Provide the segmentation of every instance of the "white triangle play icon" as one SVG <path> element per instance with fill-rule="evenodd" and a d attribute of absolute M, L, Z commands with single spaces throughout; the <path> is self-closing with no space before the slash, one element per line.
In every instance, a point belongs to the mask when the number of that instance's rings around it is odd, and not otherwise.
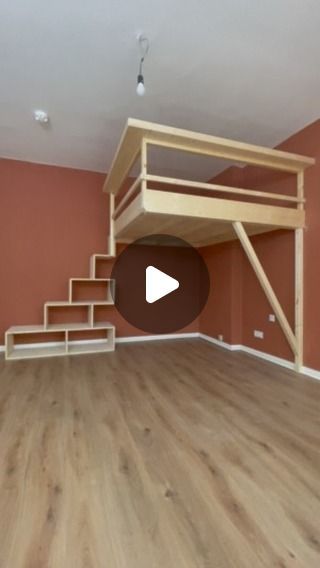
<path fill-rule="evenodd" d="M 153 303 L 157 301 L 161 298 L 169 294 L 175 290 L 179 288 L 179 281 L 173 278 L 167 274 L 151 265 L 146 268 L 146 301 L 149 303 Z"/>

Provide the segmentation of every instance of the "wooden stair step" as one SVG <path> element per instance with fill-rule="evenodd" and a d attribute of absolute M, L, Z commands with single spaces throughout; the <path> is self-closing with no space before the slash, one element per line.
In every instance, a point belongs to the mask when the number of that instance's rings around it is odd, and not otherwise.
<path fill-rule="evenodd" d="M 46 330 L 43 323 L 39 325 L 24 325 L 12 326 L 8 329 L 6 333 L 11 333 L 9 334 L 16 333 L 21 333 L 19 334 L 28 333 L 40 333 Z"/>
<path fill-rule="evenodd" d="M 115 256 L 116 255 L 95 253 L 91 255 L 90 260 L 90 277 L 94 279 L 96 274 L 96 261 L 99 260 L 110 260 L 115 258 Z"/>
<path fill-rule="evenodd" d="M 83 323 L 74 323 L 52 324 L 48 324 L 47 329 L 49 331 L 73 331 L 90 330 L 109 329 L 114 327 L 113 323 L 107 322 L 95 322 L 92 327 L 87 321 Z"/>
<path fill-rule="evenodd" d="M 76 277 L 75 279 L 74 277 L 69 279 L 69 280 L 73 282 L 90 282 L 88 283 L 95 282 L 111 282 L 115 280 L 111 278 L 80 278 Z"/>
<path fill-rule="evenodd" d="M 115 280 L 111 278 L 96 278 L 96 260 L 106 260 L 114 258 L 114 255 L 97 253 L 90 256 L 90 276 L 86 278 L 69 278 L 69 300 L 47 301 L 44 305 L 44 323 L 35 325 L 24 325 L 12 326 L 5 332 L 5 359 L 20 359 L 79 354 L 80 353 L 93 353 L 113 351 L 115 346 L 115 326 L 110 322 L 94 322 L 94 306 L 113 306 L 112 291 L 115 285 Z M 49 308 L 62 307 L 78 307 L 83 306 L 88 308 L 88 322 L 61 323 L 49 324 Z M 75 282 L 93 283 L 92 282 L 103 283 L 107 284 L 105 300 L 72 300 L 72 287 Z M 95 335 L 89 339 L 82 340 L 83 334 L 78 341 L 77 336 L 71 332 L 84 331 L 93 332 L 97 330 L 105 331 L 105 339 L 95 339 Z M 30 336 L 30 343 L 15 343 L 15 336 Z M 63 333 L 63 342 L 57 342 L 55 333 Z M 37 340 L 36 334 L 45 334 L 45 339 Z M 32 334 L 34 337 L 32 342 Z"/>
<path fill-rule="evenodd" d="M 87 300 L 85 301 L 53 301 L 45 302 L 45 306 L 48 307 L 64 307 L 64 306 L 68 307 L 73 306 L 71 307 L 80 306 L 103 305 L 114 305 L 114 302 L 105 300 L 101 301 L 97 300 Z"/>
<path fill-rule="evenodd" d="M 93 305 L 98 302 L 104 301 L 113 303 L 114 294 L 115 290 L 115 279 L 111 278 L 98 278 L 93 277 L 89 278 L 69 278 L 69 290 L 68 301 L 71 303 L 88 302 Z M 105 291 L 105 300 L 74 300 L 74 290 L 77 284 L 103 284 Z"/>
<path fill-rule="evenodd" d="M 115 258 L 114 255 L 107 254 L 93 253 L 95 254 L 91 255 L 91 259 L 93 257 L 100 260 L 107 260 Z"/>
<path fill-rule="evenodd" d="M 92 327 L 88 322 L 70 323 L 49 324 L 47 328 L 45 328 L 44 324 L 34 325 L 26 325 L 12 326 L 7 330 L 6 334 L 23 334 L 42 333 L 46 333 L 54 331 L 71 331 L 92 330 L 107 329 L 115 327 L 111 322 L 95 322 Z"/>

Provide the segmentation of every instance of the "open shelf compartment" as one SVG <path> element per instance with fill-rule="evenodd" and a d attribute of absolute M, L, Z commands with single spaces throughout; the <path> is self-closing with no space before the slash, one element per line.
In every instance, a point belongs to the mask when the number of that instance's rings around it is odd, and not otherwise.
<path fill-rule="evenodd" d="M 7 360 L 15 359 L 38 358 L 45 357 L 67 355 L 66 331 L 64 329 L 46 330 L 42 324 L 37 326 L 19 326 L 10 328 L 5 335 L 5 356 Z"/>
<path fill-rule="evenodd" d="M 110 254 L 92 254 L 90 258 L 90 277 L 91 279 L 95 279 L 100 278 L 100 273 L 99 266 L 101 263 L 105 263 L 107 261 L 112 260 L 114 259 L 114 255 Z"/>
<path fill-rule="evenodd" d="M 67 301 L 60 301 L 46 302 L 44 305 L 44 325 L 47 330 L 53 330 L 59 328 L 66 328 L 74 326 L 80 329 L 85 326 L 90 327 L 94 327 L 94 306 L 113 306 L 115 301 L 111 300 L 97 301 L 77 301 L 73 302 Z M 66 322 L 61 323 L 52 321 L 51 316 L 55 310 L 56 316 L 60 310 L 70 310 L 71 313 L 78 308 L 86 309 L 86 317 L 81 317 L 84 321 L 75 322 L 74 324 Z M 81 316 L 84 316 L 83 312 Z"/>
<path fill-rule="evenodd" d="M 67 336 L 67 353 L 71 355 L 74 354 L 107 352 L 114 351 L 115 347 L 115 327 L 110 323 L 99 322 L 92 328 L 73 330 L 67 330 L 66 334 Z M 84 340 L 83 338 L 84 332 L 86 336 Z M 99 337 L 97 337 L 97 332 L 99 332 Z M 91 334 L 93 338 L 89 338 Z M 101 337 L 102 334 L 105 337 Z"/>
<path fill-rule="evenodd" d="M 115 347 L 115 328 L 110 322 L 96 322 L 92 327 L 87 324 L 60 324 L 50 330 L 45 329 L 43 325 L 11 327 L 5 334 L 5 356 L 7 360 L 12 360 L 58 356 L 86 353 L 94 353 L 114 351 Z M 97 334 L 105 336 L 97 338 Z M 82 339 L 85 333 L 86 338 Z M 92 338 L 88 337 L 93 334 Z"/>
<path fill-rule="evenodd" d="M 69 281 L 69 302 L 73 304 L 80 304 L 84 302 L 95 303 L 106 302 L 112 304 L 114 303 L 115 293 L 115 280 L 110 278 L 71 278 Z M 96 299 L 90 296 L 88 297 L 82 297 L 93 292 L 99 295 Z"/>

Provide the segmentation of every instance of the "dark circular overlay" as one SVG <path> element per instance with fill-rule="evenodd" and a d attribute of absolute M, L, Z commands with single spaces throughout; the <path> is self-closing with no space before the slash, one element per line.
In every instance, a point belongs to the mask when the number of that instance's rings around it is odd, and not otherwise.
<path fill-rule="evenodd" d="M 127 322 L 144 331 L 155 334 L 170 333 L 181 329 L 190 323 L 200 314 L 206 303 L 210 288 L 210 281 L 207 267 L 202 257 L 197 250 L 184 240 L 170 235 L 161 234 L 147 236 L 133 242 L 124 249 L 116 260 L 112 272 L 111 276 L 116 282 L 114 299 L 116 307 Z M 148 266 L 152 266 L 179 281 L 179 288 L 151 304 L 146 301 L 146 270 Z"/>

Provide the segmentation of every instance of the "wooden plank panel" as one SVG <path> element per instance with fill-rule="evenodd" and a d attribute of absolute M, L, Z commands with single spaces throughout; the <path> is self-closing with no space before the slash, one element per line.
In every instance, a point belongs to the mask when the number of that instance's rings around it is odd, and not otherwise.
<path fill-rule="evenodd" d="M 117 239 L 121 240 L 125 239 L 130 241 L 149 234 L 170 234 L 188 240 L 192 245 L 193 239 L 193 232 L 198 239 L 198 233 L 201 232 L 201 237 L 214 236 L 226 231 L 231 226 L 230 223 L 225 223 L 202 219 L 196 219 L 165 214 L 146 213 L 138 215 L 128 226 L 124 226 L 117 233 Z M 231 235 L 234 237 L 233 230 Z"/>
<path fill-rule="evenodd" d="M 174 218 L 165 216 L 157 216 L 150 214 L 143 214 L 143 216 L 141 215 L 131 223 L 129 227 L 120 232 L 119 238 L 125 237 L 126 239 L 131 240 L 135 240 L 151 234 L 163 234 L 171 233 L 174 223 Z"/>
<path fill-rule="evenodd" d="M 180 236 L 190 243 L 193 244 L 203 240 L 208 237 L 208 235 L 212 238 L 225 232 L 230 228 L 230 223 L 222 223 L 209 220 L 205 220 L 201 219 L 199 221 L 193 220 L 188 219 L 188 223 L 186 223 L 186 219 L 184 219 L 184 223 L 181 228 L 180 232 Z"/>
<path fill-rule="evenodd" d="M 237 239 L 231 223 L 201 219 L 195 219 L 191 217 L 183 217 L 150 213 L 139 213 L 128 225 L 124 225 L 116 235 L 118 242 L 123 242 L 128 243 L 149 234 L 156 234 L 161 233 L 170 234 L 184 239 L 194 246 L 199 247 Z M 246 230 L 249 235 L 253 235 L 271 231 L 276 229 L 275 227 L 252 224 L 246 224 Z"/>
<path fill-rule="evenodd" d="M 203 240 L 199 241 L 194 241 L 193 245 L 199 248 L 205 246 L 231 241 L 237 240 L 237 237 L 232 227 L 232 224 L 229 223 L 230 229 L 220 233 L 212 236 L 208 234 Z M 253 225 L 247 225 L 245 226 L 247 234 L 251 236 L 257 235 L 270 232 L 277 230 L 278 228 L 251 224 Z"/>
<path fill-rule="evenodd" d="M 141 175 L 139 175 L 128 190 L 124 195 L 116 207 L 115 206 L 114 212 L 112 216 L 112 220 L 119 216 L 119 213 L 123 210 L 125 205 L 128 201 L 131 196 L 135 193 L 138 187 L 141 183 L 142 179 Z"/>
<path fill-rule="evenodd" d="M 143 202 L 144 209 L 149 212 L 174 215 L 187 217 L 209 219 L 220 221 L 240 221 L 245 223 L 249 223 L 271 225 L 281 228 L 303 228 L 305 216 L 304 211 L 269 205 L 255 204 L 217 198 L 181 194 L 155 190 L 146 190 Z"/>
<path fill-rule="evenodd" d="M 303 204 L 305 200 L 302 196 L 301 198 L 282 194 L 272 193 L 264 191 L 259 191 L 251 189 L 246 189 L 210 183 L 206 183 L 168 177 L 148 174 L 146 177 L 147 182 L 152 182 L 166 184 L 180 187 L 180 189 L 186 188 L 217 192 L 236 195 L 245 195 L 251 197 L 273 200 L 286 201 L 286 202 Z"/>
<path fill-rule="evenodd" d="M 131 223 L 137 219 L 137 217 L 141 215 L 144 211 L 142 204 L 142 194 L 138 194 L 124 211 L 120 215 L 114 222 L 115 237 L 121 236 L 121 234 L 124 228 L 128 229 Z"/>

